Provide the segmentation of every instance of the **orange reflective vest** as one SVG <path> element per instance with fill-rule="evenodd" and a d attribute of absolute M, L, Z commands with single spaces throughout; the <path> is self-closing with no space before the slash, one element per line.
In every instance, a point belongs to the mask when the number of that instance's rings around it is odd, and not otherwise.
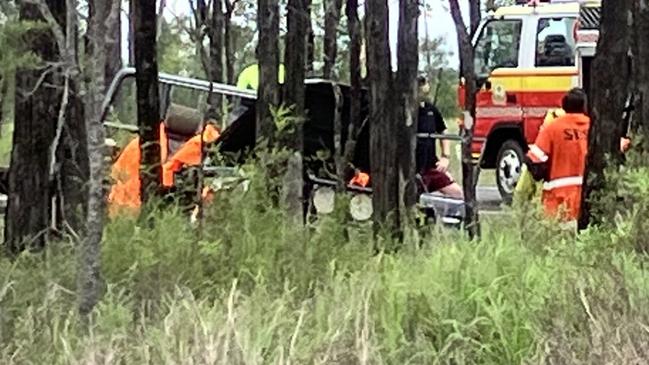
<path fill-rule="evenodd" d="M 567 114 L 556 119 L 550 124 L 541 129 L 535 143 L 531 145 L 528 154 L 533 163 L 546 163 L 548 167 L 547 181 L 544 182 L 542 199 L 546 215 L 557 217 L 565 221 L 577 219 L 580 211 L 582 186 L 588 143 L 588 136 L 590 124 L 590 118 L 583 114 Z"/>
<path fill-rule="evenodd" d="M 137 211 L 141 205 L 139 172 L 141 158 L 139 137 L 136 137 L 126 146 L 112 167 L 111 177 L 114 181 L 108 198 L 109 206 L 109 214 L 112 216 L 122 209 Z M 160 150 L 162 166 L 162 185 L 171 188 L 174 184 L 174 174 L 178 172 L 185 166 L 195 166 L 201 164 L 201 135 L 196 135 L 189 140 L 172 156 L 168 158 L 168 140 L 163 122 L 160 126 Z M 207 125 L 202 135 L 204 144 L 215 142 L 220 135 L 218 129 L 211 125 Z"/>
<path fill-rule="evenodd" d="M 174 175 L 178 172 L 185 166 L 195 166 L 201 163 L 202 152 L 201 147 L 207 144 L 212 143 L 217 140 L 220 134 L 217 128 L 211 125 L 207 125 L 202 134 L 202 143 L 201 140 L 201 136 L 197 135 L 188 140 L 174 155 L 163 163 L 163 173 L 162 182 L 164 187 L 172 187 L 174 184 Z"/>
<path fill-rule="evenodd" d="M 350 180 L 349 184 L 353 185 L 357 185 L 362 187 L 366 187 L 369 185 L 370 177 L 367 173 L 361 172 L 359 171 L 355 173 L 354 177 Z"/>

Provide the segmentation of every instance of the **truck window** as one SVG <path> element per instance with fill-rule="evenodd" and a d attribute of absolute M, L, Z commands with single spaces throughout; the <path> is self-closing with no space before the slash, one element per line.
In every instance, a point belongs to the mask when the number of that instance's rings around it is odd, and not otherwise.
<path fill-rule="evenodd" d="M 518 63 L 521 35 L 521 30 L 522 24 L 521 20 L 492 20 L 484 26 L 475 47 L 475 68 L 476 74 L 480 77 L 486 77 L 494 70 L 498 68 L 514 68 L 518 67 Z"/>
<path fill-rule="evenodd" d="M 574 29 L 576 18 L 565 18 L 541 18 L 538 23 L 537 32 L 536 57 L 536 67 L 548 67 L 575 66 L 575 46 Z"/>

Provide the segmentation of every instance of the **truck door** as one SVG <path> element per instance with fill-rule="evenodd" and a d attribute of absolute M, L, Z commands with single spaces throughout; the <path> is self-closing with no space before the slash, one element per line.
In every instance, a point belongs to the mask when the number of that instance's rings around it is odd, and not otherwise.
<path fill-rule="evenodd" d="M 520 122 L 522 113 L 517 94 L 521 86 L 521 78 L 517 76 L 516 70 L 520 67 L 523 19 L 491 19 L 482 28 L 475 43 L 475 54 L 474 62 L 480 88 L 477 97 L 475 135 L 481 137 L 487 137 L 496 124 L 507 122 L 516 123 Z"/>

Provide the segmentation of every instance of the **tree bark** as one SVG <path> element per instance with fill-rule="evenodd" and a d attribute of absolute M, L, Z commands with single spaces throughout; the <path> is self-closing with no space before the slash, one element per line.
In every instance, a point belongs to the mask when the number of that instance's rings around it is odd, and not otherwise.
<path fill-rule="evenodd" d="M 48 148 L 52 143 L 56 130 L 56 117 L 59 113 L 62 91 L 62 78 L 53 70 L 24 70 L 18 69 L 16 76 L 16 92 L 13 141 L 10 166 L 8 174 L 8 203 L 7 207 L 4 238 L 6 247 L 9 253 L 16 254 L 26 248 L 38 249 L 45 246 L 50 228 L 51 198 L 51 183 L 49 173 L 50 152 Z M 25 36 L 24 42 L 31 45 L 31 50 L 45 62 L 60 62 L 60 55 L 55 38 L 49 30 L 31 30 Z M 36 21 L 44 19 L 35 4 L 23 3 L 20 7 L 20 19 Z M 48 0 L 47 4 L 60 25 L 65 22 L 66 7 L 64 2 Z M 48 73 L 39 84 L 43 72 Z"/>
<path fill-rule="evenodd" d="M 76 236 L 85 228 L 85 217 L 87 210 L 87 183 L 89 176 L 87 133 L 83 95 L 83 82 L 80 74 L 78 42 L 78 18 L 75 11 L 67 11 L 64 22 L 58 22 L 55 26 L 61 33 L 59 43 L 60 58 L 63 65 L 63 93 L 60 108 L 66 108 L 59 112 L 54 139 L 50 148 L 50 177 L 55 215 L 50 218 L 52 225 L 60 231 L 64 231 Z M 77 0 L 67 0 L 66 9 L 76 9 Z"/>
<path fill-rule="evenodd" d="M 226 75 L 226 79 L 228 84 L 235 84 L 235 72 L 234 67 L 235 61 L 232 46 L 233 39 L 232 38 L 232 17 L 238 0 L 225 0 L 226 9 L 224 23 L 224 47 L 225 55 Z"/>
<path fill-rule="evenodd" d="M 368 54 L 367 60 L 370 91 L 370 142 L 372 187 L 373 215 L 375 227 L 375 232 L 379 229 L 383 228 L 397 234 L 399 230 L 398 193 L 398 170 L 396 145 L 393 138 L 395 129 L 394 116 L 394 111 L 392 107 L 392 77 L 388 30 L 388 5 L 387 0 L 366 1 L 367 50 Z"/>
<path fill-rule="evenodd" d="M 643 136 L 642 145 L 635 148 L 640 148 L 645 153 L 649 153 L 649 68 L 648 64 L 649 56 L 649 20 L 649 8 L 646 6 L 641 6 L 641 2 L 635 2 L 635 10 L 634 8 L 635 19 L 634 23 L 635 29 L 633 54 L 635 55 L 634 70 L 637 89 L 635 109 L 634 123 L 631 128 L 635 134 Z"/>
<path fill-rule="evenodd" d="M 122 41 L 121 40 L 121 17 L 118 17 L 116 21 L 111 24 L 111 28 L 107 29 L 108 38 L 106 42 L 106 57 L 107 55 L 105 71 L 105 83 L 104 94 L 109 87 L 114 78 L 122 67 L 121 50 Z"/>
<path fill-rule="evenodd" d="M 350 95 L 349 124 L 346 142 L 344 148 L 344 155 L 343 162 L 346 169 L 351 163 L 355 150 L 358 131 L 360 128 L 362 88 L 361 81 L 361 63 L 360 58 L 362 38 L 360 21 L 358 15 L 358 0 L 347 0 L 346 7 L 347 25 L 350 38 L 350 50 L 349 54 L 350 64 Z M 338 179 L 345 179 L 341 175 Z"/>
<path fill-rule="evenodd" d="M 335 67 L 337 52 L 337 30 L 340 19 L 340 16 L 342 4 L 342 0 L 324 0 L 323 3 L 325 13 L 324 44 L 324 60 L 323 77 L 326 79 L 332 79 L 332 72 Z"/>
<path fill-rule="evenodd" d="M 418 88 L 417 79 L 419 59 L 418 36 L 418 20 L 419 12 L 417 0 L 399 0 L 398 56 L 398 71 L 397 75 L 398 95 L 398 102 L 395 109 L 399 110 L 400 114 L 396 121 L 397 125 L 399 170 L 399 209 L 402 225 L 414 218 L 412 210 L 417 202 L 417 191 L 415 181 L 415 162 L 416 136 L 418 112 L 417 97 Z"/>
<path fill-rule="evenodd" d="M 629 83 L 631 76 L 631 70 L 627 67 L 630 44 L 631 28 L 628 24 L 632 8 L 632 0 L 610 1 L 602 2 L 602 12 L 599 38 L 596 55 L 592 65 L 591 76 L 590 115 L 592 120 L 589 135 L 589 143 L 583 187 L 579 229 L 585 229 L 590 224 L 597 224 L 600 220 L 591 200 L 593 193 L 599 191 L 605 187 L 605 179 L 604 172 L 610 162 L 614 167 L 622 163 L 622 155 L 620 149 L 620 139 L 626 131 L 623 130 L 621 120 L 626 99 L 630 92 Z"/>
<path fill-rule="evenodd" d="M 205 70 L 211 82 L 223 83 L 223 60 L 224 38 L 223 30 L 225 21 L 222 6 L 222 0 L 212 0 L 212 16 L 210 24 L 208 26 L 208 33 L 210 41 L 209 64 L 209 70 Z M 222 112 L 222 96 L 219 94 L 211 94 L 209 99 L 209 105 L 208 116 L 216 120 L 220 119 Z"/>
<path fill-rule="evenodd" d="M 313 76 L 314 71 L 315 53 L 315 35 L 313 30 L 313 26 L 311 21 L 312 17 L 312 0 L 307 0 L 308 12 L 309 16 L 309 20 L 307 24 L 307 41 L 306 72 L 308 76 Z"/>
<path fill-rule="evenodd" d="M 88 182 L 88 207 L 86 219 L 85 235 L 80 252 L 80 264 L 78 276 L 79 298 L 79 311 L 83 316 L 90 313 L 101 297 L 103 284 L 100 272 L 100 255 L 104 227 L 105 205 L 103 184 L 105 171 L 104 164 L 105 151 L 104 140 L 104 129 L 101 120 L 107 62 L 107 43 L 111 42 L 107 31 L 113 28 L 119 17 L 121 0 L 102 1 L 92 1 L 92 11 L 89 16 L 88 25 L 88 38 L 92 46 L 92 54 L 87 55 L 91 61 L 87 63 L 86 81 L 85 119 L 87 132 L 88 157 L 90 176 Z"/>
<path fill-rule="evenodd" d="M 59 172 L 55 179 L 58 186 L 56 187 L 58 216 L 56 224 L 58 229 L 64 231 L 71 229 L 78 233 L 83 229 L 87 208 L 87 197 L 88 189 L 87 182 L 90 176 L 88 154 L 87 133 L 84 102 L 80 92 L 81 82 L 78 78 L 70 80 L 69 87 L 70 96 L 66 114 L 66 119 L 62 129 L 61 143 L 56 154 L 57 163 L 60 164 Z"/>
<path fill-rule="evenodd" d="M 285 57 L 286 77 L 284 87 L 284 96 L 283 101 L 285 105 L 294 107 L 294 114 L 299 118 L 304 118 L 305 96 L 305 86 L 304 82 L 305 76 L 307 22 L 310 21 L 307 0 L 288 0 L 288 11 Z M 302 125 L 301 121 L 295 128 L 294 132 L 287 140 L 287 147 L 294 151 L 288 161 L 283 190 L 283 201 L 290 215 L 296 224 L 302 223 L 303 211 L 303 160 L 302 156 L 303 148 L 303 140 Z"/>
<path fill-rule="evenodd" d="M 476 100 L 477 87 L 473 60 L 474 56 L 470 35 L 467 30 L 464 23 L 459 5 L 457 0 L 449 0 L 450 10 L 455 24 L 459 49 L 461 69 L 460 75 L 465 79 L 465 124 L 462 130 L 463 137 L 462 144 L 462 164 L 463 186 L 465 205 L 465 227 L 471 239 L 478 238 L 480 234 L 479 216 L 475 191 L 476 174 L 475 168 L 472 160 L 471 149 L 475 124 Z"/>
<path fill-rule="evenodd" d="M 306 0 L 288 0 L 287 13 L 288 13 L 285 54 L 284 60 L 286 69 L 286 78 L 283 90 L 284 97 L 283 102 L 288 106 L 294 106 L 296 115 L 300 116 L 304 113 L 305 85 L 304 87 L 307 39 L 306 36 L 308 16 L 307 9 L 308 11 Z M 297 138 L 296 144 L 290 147 L 297 149 L 301 149 L 301 138 Z"/>
<path fill-rule="evenodd" d="M 472 38 L 479 26 L 481 19 L 481 13 L 480 9 L 481 5 L 481 0 L 469 0 L 470 22 L 470 38 Z"/>
<path fill-rule="evenodd" d="M 258 0 L 258 18 L 259 40 L 257 50 L 257 55 L 259 67 L 259 82 L 256 112 L 256 139 L 265 138 L 272 141 L 275 129 L 274 121 L 271 112 L 271 107 L 279 105 L 279 87 L 278 80 L 279 58 L 279 9 L 278 0 Z"/>
<path fill-rule="evenodd" d="M 139 0 L 129 0 L 129 18 L 128 49 L 129 53 L 128 66 L 135 66 L 135 11 L 136 13 L 135 7 L 135 3 Z"/>
<path fill-rule="evenodd" d="M 156 43 L 156 0 L 131 0 L 135 2 L 134 8 L 135 56 L 138 125 L 142 160 L 141 167 L 141 193 L 142 201 L 146 202 L 148 198 L 156 192 L 161 180 L 160 150 L 159 141 L 160 117 L 158 87 L 158 73 Z"/>

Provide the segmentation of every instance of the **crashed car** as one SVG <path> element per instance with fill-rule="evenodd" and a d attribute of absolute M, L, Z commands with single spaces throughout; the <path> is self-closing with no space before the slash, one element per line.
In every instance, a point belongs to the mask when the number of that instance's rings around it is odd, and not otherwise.
<path fill-rule="evenodd" d="M 199 116 L 204 114 L 208 107 L 207 101 L 210 93 L 222 95 L 233 106 L 220 127 L 220 134 L 214 144 L 221 155 L 238 156 L 227 161 L 226 165 L 217 166 L 209 162 L 201 167 L 216 189 L 223 188 L 225 180 L 239 181 L 236 175 L 236 166 L 244 160 L 246 151 L 252 150 L 255 145 L 255 114 L 256 92 L 237 88 L 233 86 L 196 79 L 159 73 L 160 119 L 166 129 L 174 138 L 167 138 L 169 152 L 173 154 L 173 147 L 188 141 L 196 132 L 203 121 L 199 118 L 188 118 L 179 124 L 171 111 L 174 105 L 196 109 Z M 304 140 L 304 168 L 305 192 L 308 197 L 305 206 L 305 213 L 327 214 L 332 212 L 337 181 L 326 171 L 336 171 L 334 158 L 337 146 L 345 146 L 349 131 L 350 88 L 346 85 L 323 79 L 307 79 L 305 83 L 306 120 L 303 126 Z M 135 68 L 125 68 L 119 72 L 109 88 L 104 105 L 103 121 L 107 129 L 109 145 L 114 149 L 113 157 L 118 156 L 128 140 L 136 136 L 137 130 L 135 110 Z M 464 201 L 446 198 L 437 193 L 422 193 L 419 198 L 419 207 L 428 220 L 458 227 L 463 223 Z M 368 107 L 367 91 L 363 89 L 361 106 L 360 120 L 354 121 L 357 131 L 355 148 L 351 162 L 355 169 L 362 171 L 370 171 Z M 372 215 L 371 186 L 359 186 L 349 183 L 345 192 L 351 195 L 350 213 L 356 221 L 369 221 Z M 340 120 L 340 143 L 335 142 L 335 129 L 336 112 Z M 345 176 L 345 181 L 350 181 L 353 176 Z M 190 194 L 190 200 L 197 194 Z"/>

